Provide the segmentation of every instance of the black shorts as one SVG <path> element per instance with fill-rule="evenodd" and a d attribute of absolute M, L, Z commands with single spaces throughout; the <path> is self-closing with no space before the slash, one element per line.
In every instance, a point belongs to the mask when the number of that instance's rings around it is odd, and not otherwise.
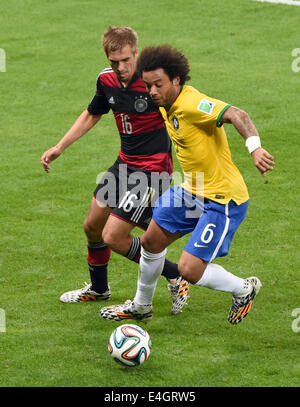
<path fill-rule="evenodd" d="M 171 176 L 166 173 L 157 173 L 129 167 L 118 158 L 114 164 L 104 173 L 100 175 L 100 180 L 94 192 L 94 197 L 99 201 L 112 209 L 112 214 L 124 220 L 129 223 L 146 230 L 151 220 L 155 203 L 158 198 L 163 192 L 169 188 L 171 180 Z"/>

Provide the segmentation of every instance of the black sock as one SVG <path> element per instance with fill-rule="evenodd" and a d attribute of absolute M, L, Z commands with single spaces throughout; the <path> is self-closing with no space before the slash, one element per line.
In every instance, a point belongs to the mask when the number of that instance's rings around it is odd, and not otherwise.
<path fill-rule="evenodd" d="M 165 259 L 165 262 L 163 270 L 161 275 L 162 275 L 169 280 L 170 279 L 175 279 L 180 276 L 179 272 L 178 271 L 178 264 L 172 262 L 167 259 Z"/>
<path fill-rule="evenodd" d="M 130 249 L 126 255 L 124 256 L 126 257 L 130 260 L 135 261 L 133 262 L 139 263 L 141 252 L 141 247 L 140 238 L 135 236 L 131 236 L 133 237 L 132 243 Z"/>
<path fill-rule="evenodd" d="M 92 286 L 91 289 L 99 294 L 104 292 L 108 290 L 108 265 L 95 265 L 88 263 L 88 267 L 89 269 Z"/>
<path fill-rule="evenodd" d="M 108 262 L 110 257 L 111 251 L 103 242 L 88 242 L 88 264 L 92 286 L 91 289 L 99 294 L 104 292 L 108 290 Z"/>

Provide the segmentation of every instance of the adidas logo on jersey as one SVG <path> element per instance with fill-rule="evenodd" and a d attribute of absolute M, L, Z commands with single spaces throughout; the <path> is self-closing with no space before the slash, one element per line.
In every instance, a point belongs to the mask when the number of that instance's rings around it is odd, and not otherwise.
<path fill-rule="evenodd" d="M 111 104 L 115 104 L 115 101 L 113 96 L 110 97 L 108 102 Z"/>

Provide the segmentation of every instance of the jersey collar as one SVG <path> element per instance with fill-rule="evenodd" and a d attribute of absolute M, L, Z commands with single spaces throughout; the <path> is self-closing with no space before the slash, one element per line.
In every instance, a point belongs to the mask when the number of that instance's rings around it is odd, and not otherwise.
<path fill-rule="evenodd" d="M 134 73 L 134 74 L 127 86 L 125 87 L 119 79 L 118 77 L 117 77 L 121 87 L 121 89 L 125 90 L 129 88 L 132 83 L 133 83 L 139 78 L 137 73 Z"/>

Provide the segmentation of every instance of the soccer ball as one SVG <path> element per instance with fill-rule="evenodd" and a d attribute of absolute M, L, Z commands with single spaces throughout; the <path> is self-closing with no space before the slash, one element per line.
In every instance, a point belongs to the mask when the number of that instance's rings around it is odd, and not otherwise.
<path fill-rule="evenodd" d="M 146 330 L 145 330 L 139 326 L 131 324 L 126 324 L 118 327 L 113 331 L 109 339 L 108 345 L 108 349 L 111 355 L 115 361 L 120 363 L 124 365 L 132 367 L 140 365 L 147 360 L 150 354 L 152 343 L 149 335 Z"/>

